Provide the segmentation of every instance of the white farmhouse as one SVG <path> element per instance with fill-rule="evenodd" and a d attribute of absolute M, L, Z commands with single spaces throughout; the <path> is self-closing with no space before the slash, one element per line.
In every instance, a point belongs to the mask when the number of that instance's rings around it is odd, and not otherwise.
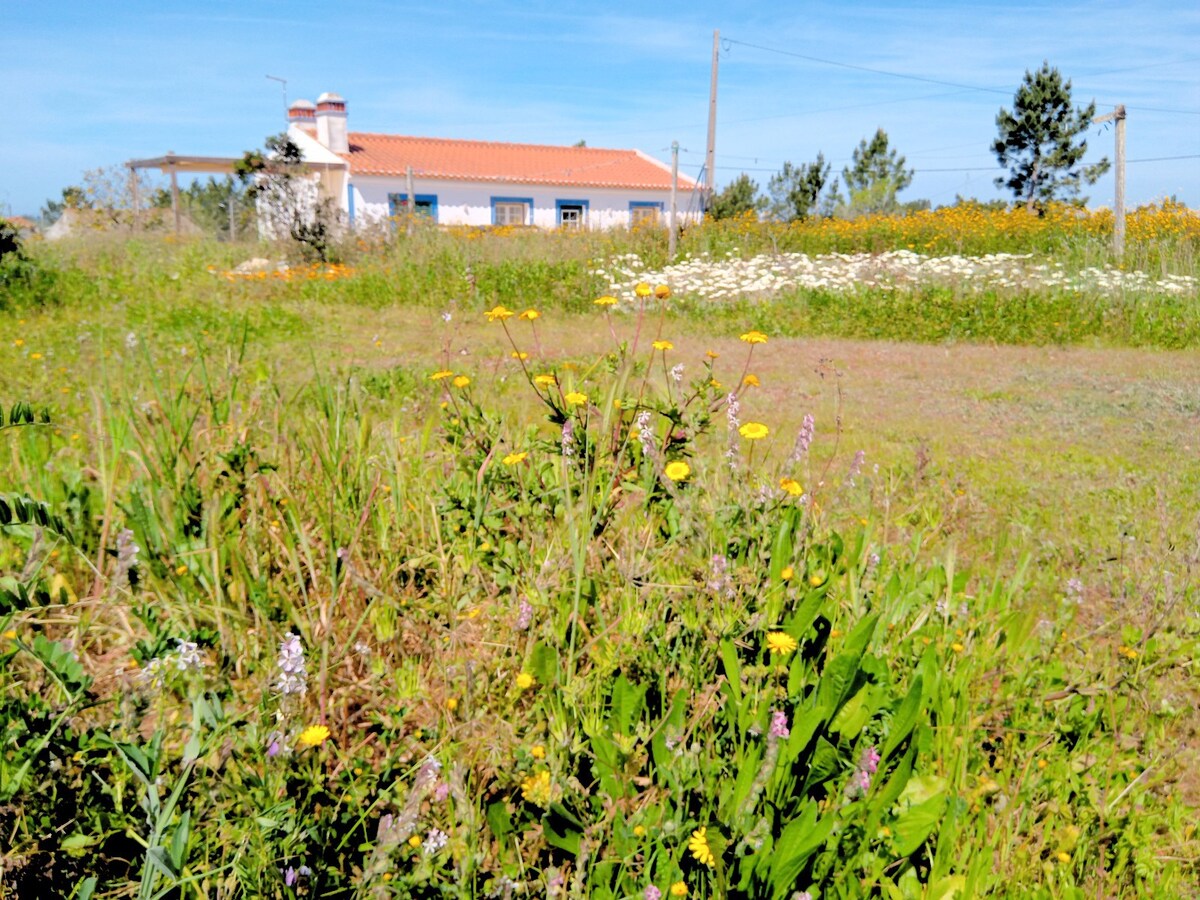
<path fill-rule="evenodd" d="M 315 104 L 302 99 L 290 104 L 288 133 L 317 177 L 320 192 L 335 201 L 352 225 L 378 222 L 406 212 L 410 189 L 415 201 L 415 212 L 429 216 L 438 224 L 475 226 L 514 225 L 595 229 L 650 223 L 665 223 L 670 206 L 671 168 L 639 151 L 428 138 L 348 131 L 346 101 L 336 94 L 324 93 Z M 677 204 L 679 221 L 699 220 L 699 185 L 689 177 L 678 175 Z"/>

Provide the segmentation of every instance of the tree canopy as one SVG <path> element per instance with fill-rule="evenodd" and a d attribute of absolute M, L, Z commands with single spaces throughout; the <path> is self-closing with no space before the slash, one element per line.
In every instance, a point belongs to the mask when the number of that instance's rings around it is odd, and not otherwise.
<path fill-rule="evenodd" d="M 769 211 L 773 217 L 784 221 L 803 220 L 819 211 L 828 214 L 837 195 L 837 181 L 830 182 L 831 165 L 826 162 L 822 153 L 818 153 L 816 161 L 795 166 L 790 161 L 786 161 L 780 171 L 771 177 L 768 184 L 768 192 L 770 199 Z"/>
<path fill-rule="evenodd" d="M 898 209 L 897 194 L 911 184 L 915 170 L 905 167 L 906 160 L 890 147 L 887 132 L 880 127 L 869 142 L 864 138 L 853 152 L 851 165 L 843 169 L 842 176 L 848 192 L 850 211 L 856 213 L 889 212 Z"/>
<path fill-rule="evenodd" d="M 1078 199 L 1081 184 L 1092 184 L 1110 168 L 1106 157 L 1091 166 L 1080 165 L 1088 147 L 1083 137 L 1095 114 L 1095 102 L 1085 107 L 1072 107 L 1071 80 L 1064 81 L 1059 70 L 1045 62 L 1037 72 L 1026 71 L 1023 82 L 1015 94 L 1012 112 L 1002 106 L 996 118 L 998 136 L 991 147 L 1000 165 L 1008 170 L 1006 175 L 994 179 L 997 187 L 1006 188 L 1031 211 L 1039 204 L 1058 199 Z"/>
<path fill-rule="evenodd" d="M 757 213 L 766 207 L 766 199 L 760 196 L 758 184 L 747 173 L 742 173 L 714 197 L 708 213 L 715 219 L 731 218 L 750 213 Z"/>

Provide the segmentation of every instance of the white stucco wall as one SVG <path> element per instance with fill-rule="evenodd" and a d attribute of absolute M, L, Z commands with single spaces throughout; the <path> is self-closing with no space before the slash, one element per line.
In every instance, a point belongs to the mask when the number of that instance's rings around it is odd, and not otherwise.
<path fill-rule="evenodd" d="M 486 226 L 493 224 L 492 197 L 532 201 L 532 220 L 525 223 L 549 229 L 558 227 L 556 202 L 585 201 L 585 228 L 596 229 L 630 225 L 630 203 L 662 202 L 663 224 L 669 211 L 669 191 L 659 191 L 520 185 L 489 182 L 462 182 L 414 178 L 414 193 L 419 199 L 425 195 L 435 195 L 437 200 L 437 223 L 448 225 Z M 354 176 L 349 178 L 353 199 L 354 224 L 367 224 L 381 221 L 389 215 L 388 193 L 406 193 L 405 179 L 401 177 Z M 677 202 L 680 221 L 699 221 L 698 199 L 693 199 L 691 192 L 680 189 Z M 349 197 L 344 206 L 349 211 Z"/>

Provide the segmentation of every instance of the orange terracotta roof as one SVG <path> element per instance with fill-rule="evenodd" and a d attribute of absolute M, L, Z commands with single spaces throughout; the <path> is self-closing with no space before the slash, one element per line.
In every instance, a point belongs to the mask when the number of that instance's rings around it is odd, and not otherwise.
<path fill-rule="evenodd" d="M 341 156 L 349 162 L 353 175 L 403 176 L 408 165 L 418 178 L 589 187 L 627 188 L 670 190 L 670 168 L 635 150 L 624 150 L 507 143 L 431 138 L 353 132 L 348 135 L 350 152 Z M 681 190 L 692 190 L 697 184 L 681 172 L 678 183 Z"/>

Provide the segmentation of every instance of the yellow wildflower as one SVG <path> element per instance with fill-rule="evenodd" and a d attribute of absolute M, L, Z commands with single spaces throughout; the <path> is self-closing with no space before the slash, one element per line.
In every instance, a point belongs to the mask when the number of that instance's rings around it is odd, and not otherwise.
<path fill-rule="evenodd" d="M 528 359 L 529 354 L 525 352 L 513 350 L 509 355 L 513 358 L 522 361 Z"/>
<path fill-rule="evenodd" d="M 519 319 L 523 320 L 532 321 L 540 317 L 541 313 L 536 310 L 531 308 L 525 310 L 520 314 Z"/>
<path fill-rule="evenodd" d="M 803 493 L 803 489 L 799 482 L 789 477 L 784 477 L 780 479 L 779 486 L 788 494 L 792 496 L 801 496 Z"/>
<path fill-rule="evenodd" d="M 668 893 L 673 897 L 682 898 L 688 896 L 688 888 L 685 882 L 681 881 L 673 883 Z"/>
<path fill-rule="evenodd" d="M 955 642 L 951 644 L 951 650 L 957 653 L 961 653 L 965 648 L 963 644 L 959 642 Z"/>
<path fill-rule="evenodd" d="M 530 749 L 530 753 L 533 758 L 539 760 L 543 760 L 546 755 L 546 751 L 543 745 L 538 744 L 532 746 Z"/>
<path fill-rule="evenodd" d="M 673 343 L 667 340 L 657 340 L 652 343 L 653 349 L 663 351 L 672 350 L 674 347 Z"/>
<path fill-rule="evenodd" d="M 645 282 L 638 282 L 634 289 L 635 295 L 641 298 L 649 297 L 652 292 L 651 286 Z"/>
<path fill-rule="evenodd" d="M 781 570 L 780 576 L 783 581 L 790 581 L 794 576 L 794 567 L 790 565 Z"/>
<path fill-rule="evenodd" d="M 20 338 L 14 339 L 14 346 L 19 347 L 23 346 L 25 343 L 24 339 Z"/>
<path fill-rule="evenodd" d="M 409 838 L 407 842 L 409 846 L 415 849 L 419 848 L 421 846 L 422 840 L 420 836 L 416 834 L 412 834 Z"/>
<path fill-rule="evenodd" d="M 766 343 L 768 339 L 766 335 L 756 330 L 752 330 L 740 335 L 740 340 L 750 344 L 761 344 Z"/>
<path fill-rule="evenodd" d="M 633 828 L 633 832 L 634 836 L 639 838 L 643 837 L 646 833 L 646 829 L 643 825 L 639 824 Z"/>
<path fill-rule="evenodd" d="M 618 304 L 618 300 L 614 297 L 606 295 L 599 298 L 594 301 L 594 305 L 605 306 L 610 306 Z"/>
<path fill-rule="evenodd" d="M 548 806 L 552 795 L 552 785 L 549 770 L 543 769 L 521 781 L 522 797 L 527 801 L 543 807 Z"/>
<path fill-rule="evenodd" d="M 31 360 L 39 360 L 43 358 L 42 354 L 38 352 L 35 352 L 30 355 Z"/>
<path fill-rule="evenodd" d="M 461 375 L 454 378 L 452 384 L 458 388 L 464 388 L 470 384 L 471 380 L 467 375 Z"/>
<path fill-rule="evenodd" d="M 583 392 L 573 391 L 566 394 L 564 398 L 569 405 L 581 405 L 587 403 L 588 398 Z"/>
<path fill-rule="evenodd" d="M 186 564 L 180 563 L 175 569 L 175 574 L 178 576 L 182 576 L 188 572 L 188 568 Z"/>
<path fill-rule="evenodd" d="M 665 284 L 659 284 L 654 289 L 654 296 L 659 299 L 662 300 L 668 299 L 671 295 L 671 290 L 669 286 Z"/>
<path fill-rule="evenodd" d="M 557 382 L 556 377 L 552 374 L 542 374 L 535 376 L 534 381 L 536 385 L 543 387 L 553 387 Z"/>
<path fill-rule="evenodd" d="M 436 381 L 441 380 L 454 375 L 453 371 L 449 370 L 439 370 L 429 376 L 431 380 Z"/>
<path fill-rule="evenodd" d="M 517 675 L 515 682 L 516 686 L 519 690 L 523 691 L 532 687 L 535 682 L 534 676 L 526 672 L 522 672 Z"/>
<path fill-rule="evenodd" d="M 502 305 L 498 305 L 484 314 L 489 321 L 503 320 L 513 316 L 513 312 Z"/>
<path fill-rule="evenodd" d="M 741 436 L 749 440 L 756 440 L 764 438 L 769 434 L 769 429 L 765 424 L 754 422 L 748 422 L 739 428 L 739 432 Z"/>
<path fill-rule="evenodd" d="M 676 482 L 687 479 L 691 471 L 689 464 L 685 461 L 677 460 L 667 464 L 664 471 L 667 478 Z"/>
<path fill-rule="evenodd" d="M 446 707 L 448 711 L 453 712 L 457 710 L 459 704 L 459 700 L 455 697 L 451 697 L 446 700 Z"/>
<path fill-rule="evenodd" d="M 707 350 L 705 354 L 707 358 L 715 360 L 719 357 L 719 353 L 712 350 Z"/>
<path fill-rule="evenodd" d="M 701 827 L 693 832 L 688 842 L 688 850 L 699 864 L 712 868 L 715 862 L 715 857 L 708 843 L 706 835 L 706 827 Z"/>
<path fill-rule="evenodd" d="M 330 736 L 330 732 L 329 728 L 323 725 L 313 725 L 308 727 L 300 734 L 298 743 L 301 748 L 314 747 L 318 746 L 324 742 Z"/>
<path fill-rule="evenodd" d="M 527 451 L 521 451 L 508 454 L 503 458 L 502 463 L 507 466 L 514 466 L 520 463 L 526 459 L 528 454 Z"/>
<path fill-rule="evenodd" d="M 1070 862 L 1071 858 L 1069 854 L 1063 851 L 1058 851 L 1056 855 L 1057 860 L 1061 863 L 1065 864 Z"/>
<path fill-rule="evenodd" d="M 746 375 L 743 380 L 743 385 L 751 387 L 757 387 L 761 385 L 759 378 L 755 375 L 751 373 Z"/>
<path fill-rule="evenodd" d="M 797 640 L 785 632 L 777 631 L 768 633 L 767 638 L 767 648 L 772 655 L 786 656 L 796 650 L 798 646 Z"/>

